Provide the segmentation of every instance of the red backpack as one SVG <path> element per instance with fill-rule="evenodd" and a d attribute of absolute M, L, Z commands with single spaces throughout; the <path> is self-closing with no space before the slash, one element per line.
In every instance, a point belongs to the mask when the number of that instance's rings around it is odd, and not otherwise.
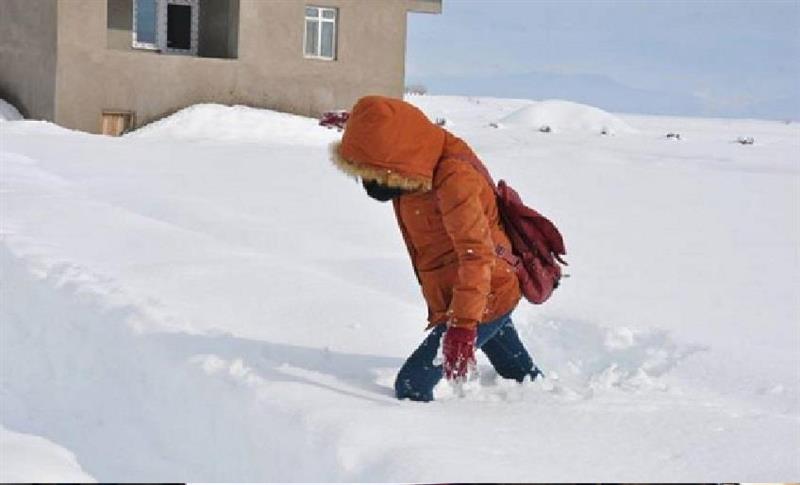
<path fill-rule="evenodd" d="M 558 285 L 562 276 L 561 265 L 568 265 L 560 256 L 566 254 L 563 238 L 554 224 L 545 217 L 523 203 L 517 192 L 502 180 L 496 185 L 483 163 L 476 157 L 461 159 L 468 162 L 485 178 L 495 192 L 499 214 L 512 247 L 511 254 L 501 246 L 497 246 L 497 254 L 515 268 L 519 280 L 522 293 L 527 300 L 535 304 L 540 304 L 547 300 Z"/>

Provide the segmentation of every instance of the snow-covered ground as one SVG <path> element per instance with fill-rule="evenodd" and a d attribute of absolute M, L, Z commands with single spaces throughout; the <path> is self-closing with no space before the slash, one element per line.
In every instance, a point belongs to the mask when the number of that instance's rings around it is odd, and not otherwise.
<path fill-rule="evenodd" d="M 82 471 L 101 481 L 706 481 L 792 481 L 800 472 L 800 123 L 613 115 L 570 104 L 482 98 L 420 96 L 409 99 L 472 144 L 498 178 L 507 178 L 529 202 L 559 224 L 567 243 L 570 277 L 545 306 L 521 305 L 513 315 L 523 339 L 549 379 L 523 385 L 502 381 L 482 360 L 480 386 L 458 399 L 442 384 L 433 403 L 398 402 L 392 395 L 393 374 L 422 338 L 426 312 L 390 208 L 367 199 L 358 184 L 340 174 L 327 159 L 327 142 L 340 136 L 311 120 L 241 107 L 198 106 L 119 139 L 72 132 L 38 121 L 13 121 L 0 124 L 0 424 L 7 429 L 0 440 L 0 466 L 15 462 L 15 481 L 39 480 L 34 470 L 56 458 L 66 481 Z M 610 120 L 619 128 L 605 137 L 596 131 Z M 569 128 L 541 134 L 541 122 Z M 734 142 L 742 135 L 755 137 L 753 146 Z M 681 133 L 681 140 L 664 138 L 667 132 Z"/>

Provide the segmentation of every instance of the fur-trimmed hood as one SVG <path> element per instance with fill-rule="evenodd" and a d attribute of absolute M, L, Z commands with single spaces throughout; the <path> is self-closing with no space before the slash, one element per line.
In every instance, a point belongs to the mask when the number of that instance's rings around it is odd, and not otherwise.
<path fill-rule="evenodd" d="M 429 121 L 419 109 L 401 100 L 379 96 L 368 96 L 359 100 L 354 107 L 346 126 L 341 142 L 334 142 L 330 147 L 331 161 L 346 174 L 368 180 L 374 180 L 391 187 L 415 191 L 426 191 L 432 188 L 434 171 L 444 149 L 445 133 L 443 129 Z"/>

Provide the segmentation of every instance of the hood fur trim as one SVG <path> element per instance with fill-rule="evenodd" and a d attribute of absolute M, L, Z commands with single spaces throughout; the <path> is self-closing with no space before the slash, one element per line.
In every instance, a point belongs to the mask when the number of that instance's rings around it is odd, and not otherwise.
<path fill-rule="evenodd" d="M 332 163 L 345 173 L 353 177 L 371 181 L 376 181 L 381 184 L 393 188 L 397 188 L 409 191 L 429 191 L 432 187 L 432 180 L 421 177 L 402 174 L 394 170 L 380 168 L 357 163 L 343 158 L 340 154 L 341 141 L 335 141 L 329 145 L 329 153 Z"/>

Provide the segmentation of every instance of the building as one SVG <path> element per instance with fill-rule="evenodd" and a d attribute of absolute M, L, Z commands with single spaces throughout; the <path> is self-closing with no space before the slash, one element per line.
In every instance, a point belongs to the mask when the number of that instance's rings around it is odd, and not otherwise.
<path fill-rule="evenodd" d="M 398 96 L 403 94 L 407 12 L 441 13 L 441 0 L 0 0 L 0 96 L 18 107 L 25 117 L 53 121 L 65 127 L 96 133 L 118 134 L 195 103 L 208 102 L 249 105 L 314 116 L 328 110 L 350 107 L 358 97 L 369 93 Z"/>

